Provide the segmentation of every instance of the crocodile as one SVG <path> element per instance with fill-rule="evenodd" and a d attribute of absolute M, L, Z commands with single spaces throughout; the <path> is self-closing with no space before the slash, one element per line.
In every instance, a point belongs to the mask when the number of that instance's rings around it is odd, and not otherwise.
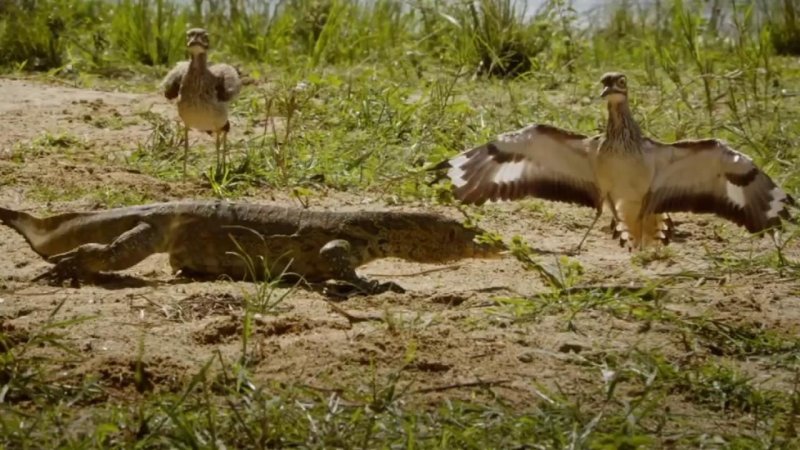
<path fill-rule="evenodd" d="M 379 283 L 357 275 L 356 268 L 376 259 L 391 257 L 425 263 L 443 263 L 464 258 L 496 258 L 505 251 L 502 244 L 475 240 L 482 231 L 441 215 L 419 212 L 375 211 L 338 212 L 310 210 L 290 207 L 214 200 L 210 201 L 177 201 L 86 212 L 70 212 L 42 218 L 20 211 L 0 207 L 0 221 L 21 234 L 36 253 L 55 265 L 40 277 L 62 280 L 90 279 L 94 275 L 128 269 L 154 253 L 167 253 L 174 274 L 190 278 L 229 277 L 233 279 L 303 279 L 310 283 L 319 283 L 331 280 L 371 293 L 403 289 L 391 282 Z"/>

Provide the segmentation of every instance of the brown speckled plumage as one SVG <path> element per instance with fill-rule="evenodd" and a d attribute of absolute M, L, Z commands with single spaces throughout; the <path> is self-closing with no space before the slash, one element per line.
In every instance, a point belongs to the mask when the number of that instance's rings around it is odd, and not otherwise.
<path fill-rule="evenodd" d="M 178 64 L 167 74 L 162 83 L 164 95 L 168 100 L 177 99 L 178 112 L 185 126 L 184 143 L 184 177 L 186 173 L 186 160 L 188 156 L 188 129 L 192 128 L 215 135 L 218 169 L 225 166 L 227 146 L 227 133 L 230 128 L 228 117 L 228 104 L 240 93 L 241 85 L 239 74 L 235 68 L 226 64 L 208 65 L 207 56 L 209 45 L 208 33 L 204 30 L 195 28 L 187 31 L 187 47 L 191 55 L 191 59 Z"/>
<path fill-rule="evenodd" d="M 455 196 L 464 203 L 481 204 L 487 201 L 513 200 L 529 196 L 590 206 L 597 210 L 595 219 L 578 247 L 582 244 L 606 205 L 612 211 L 612 234 L 632 248 L 642 248 L 659 241 L 668 243 L 673 225 L 667 213 L 680 211 L 716 214 L 755 233 L 781 226 L 781 220 L 789 217 L 788 206 L 795 202 L 745 155 L 716 139 L 662 143 L 644 136 L 630 110 L 626 76 L 612 71 L 601 77 L 602 95 L 607 101 L 608 117 L 605 133 L 592 137 L 542 124 L 533 124 L 519 130 L 499 135 L 495 140 L 469 150 L 437 165 L 433 169 L 445 169 L 455 188 Z"/>

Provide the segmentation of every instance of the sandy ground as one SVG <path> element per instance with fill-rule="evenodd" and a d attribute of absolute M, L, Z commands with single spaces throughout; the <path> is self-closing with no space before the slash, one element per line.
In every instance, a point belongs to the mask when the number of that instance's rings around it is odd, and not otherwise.
<path fill-rule="evenodd" d="M 259 318 L 253 339 L 255 380 L 303 384 L 321 389 L 366 389 L 373 366 L 379 378 L 403 369 L 405 380 L 412 383 L 410 399 L 429 404 L 443 398 L 498 397 L 511 404 L 525 406 L 539 400 L 538 391 L 559 389 L 577 398 L 602 386 L 602 369 L 608 356 L 623 358 L 635 350 L 655 349 L 673 362 L 715 358 L 713 345 L 688 346 L 679 330 L 666 322 L 646 327 L 635 317 L 613 314 L 601 305 L 588 305 L 571 313 L 568 306 L 527 320 L 515 320 L 509 308 L 497 308 L 497 297 L 530 297 L 549 290 L 539 277 L 511 257 L 498 260 L 464 260 L 449 266 L 429 266 L 385 259 L 360 269 L 363 274 L 401 284 L 408 292 L 351 298 L 336 305 L 352 314 L 375 319 L 351 323 L 318 293 L 300 288 L 292 291 L 276 310 Z M 123 273 L 125 277 L 104 285 L 54 287 L 29 281 L 48 267 L 13 230 L 0 226 L 0 329 L 24 335 L 40 326 L 59 302 L 66 301 L 57 318 L 89 318 L 68 328 L 67 341 L 80 351 L 81 360 L 65 369 L 101 378 L 115 395 L 124 396 L 134 382 L 132 369 L 140 344 L 144 346 L 143 358 L 155 389 L 176 390 L 218 351 L 234 360 L 241 350 L 241 300 L 256 290 L 254 284 L 226 282 L 186 282 L 172 277 L 165 255 L 155 255 Z M 146 193 L 151 199 L 166 200 L 210 194 L 200 181 L 168 183 L 126 168 L 125 158 L 151 131 L 135 114 L 149 110 L 172 117 L 175 109 L 156 95 L 102 92 L 0 78 L 0 205 L 37 213 L 96 208 L 96 201 L 84 196 L 72 201 L 42 201 L 34 193 L 43 184 Z M 574 257 L 585 269 L 580 284 L 611 284 L 642 283 L 686 271 L 714 276 L 673 280 L 669 296 L 660 300 L 663 309 L 687 317 L 704 316 L 731 324 L 743 324 L 795 336 L 800 330 L 800 283 L 767 267 L 727 272 L 714 268 L 711 255 L 747 257 L 770 251 L 770 239 L 754 239 L 710 216 L 678 216 L 680 232 L 667 259 L 639 266 L 601 230 L 592 231 L 585 251 Z M 594 212 L 573 206 L 533 201 L 487 207 L 483 225 L 506 236 L 521 235 L 537 249 L 561 253 L 577 244 Z M 757 358 L 730 362 L 754 376 L 758 386 L 789 390 L 793 374 Z M 331 192 L 312 199 L 311 208 L 386 208 L 379 194 L 359 196 Z M 57 152 L 33 154 L 18 150 L 46 133 L 69 133 L 81 142 Z M 263 189 L 246 200 L 298 204 L 285 193 Z M 212 139 L 195 133 L 191 138 L 204 151 L 213 152 Z M 693 405 L 668 398 L 673 407 L 692 415 Z M 731 423 L 722 415 L 706 424 L 710 429 Z M 97 118 L 114 118 L 120 126 L 97 126 Z M 434 207 L 436 211 L 458 218 L 454 208 Z M 796 243 L 786 251 L 791 258 L 800 258 Z M 550 265 L 557 257 L 542 253 L 540 260 Z M 485 390 L 466 386 L 485 381 Z M 422 209 L 405 204 L 402 209 Z"/>

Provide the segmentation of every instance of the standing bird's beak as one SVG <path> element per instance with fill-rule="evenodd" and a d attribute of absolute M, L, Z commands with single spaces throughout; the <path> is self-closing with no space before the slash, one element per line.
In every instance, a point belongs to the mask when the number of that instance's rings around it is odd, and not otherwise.
<path fill-rule="evenodd" d="M 603 98 L 607 96 L 607 95 L 611 93 L 611 87 L 607 85 L 605 85 L 600 95 L 601 98 Z"/>
<path fill-rule="evenodd" d="M 198 29 L 194 29 L 187 32 L 187 41 L 186 45 L 190 53 L 196 55 L 201 53 L 205 53 L 209 47 L 208 37 L 207 33 L 203 30 Z"/>
<path fill-rule="evenodd" d="M 192 47 L 196 46 L 203 47 L 204 49 L 205 46 L 200 37 L 201 36 L 192 36 L 187 43 L 187 47 Z"/>

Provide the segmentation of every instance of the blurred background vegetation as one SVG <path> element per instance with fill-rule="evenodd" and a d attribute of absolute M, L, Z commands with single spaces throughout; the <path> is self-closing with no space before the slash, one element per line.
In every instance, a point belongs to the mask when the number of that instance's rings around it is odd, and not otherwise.
<path fill-rule="evenodd" d="M 232 143 L 241 163 L 222 184 L 300 186 L 321 180 L 337 189 L 368 187 L 377 181 L 398 180 L 394 193 L 428 196 L 416 169 L 497 133 L 535 121 L 545 121 L 587 132 L 601 128 L 595 108 L 572 109 L 572 105 L 588 105 L 601 73 L 612 70 L 627 71 L 638 87 L 633 100 L 652 105 L 638 116 L 648 133 L 663 139 L 711 136 L 723 138 L 752 156 L 770 172 L 786 172 L 797 156 L 800 127 L 783 119 L 797 113 L 794 82 L 800 75 L 797 60 L 800 50 L 797 12 L 800 0 L 575 0 L 385 0 L 363 1 L 329 0 L 1 0 L 0 5 L 0 72 L 40 72 L 91 87 L 96 80 L 117 80 L 131 88 L 151 91 L 170 66 L 186 57 L 183 34 L 190 27 L 204 26 L 212 34 L 212 60 L 233 63 L 260 88 L 244 92 L 233 113 L 246 119 L 244 134 L 251 137 Z M 172 140 L 155 138 L 132 157 L 132 163 L 160 178 L 175 179 Z M 268 133 L 265 121 L 274 125 L 272 117 L 285 117 L 285 131 Z M 800 178 L 789 175 L 778 180 L 791 190 L 800 186 Z M 152 117 L 154 130 L 174 132 L 163 118 Z M 566 96 L 560 99 L 544 98 L 544 91 Z M 218 195 L 233 195 L 232 190 L 219 188 Z"/>
<path fill-rule="evenodd" d="M 69 65 L 73 70 L 96 71 L 128 64 L 169 65 L 184 57 L 182 37 L 187 26 L 205 26 L 212 34 L 216 48 L 240 60 L 275 65 L 347 65 L 377 63 L 466 68 L 494 76 L 517 76 L 530 71 L 604 63 L 615 66 L 643 58 L 669 47 L 669 54 L 659 53 L 659 64 L 666 65 L 687 61 L 695 65 L 728 61 L 742 51 L 757 48 L 759 54 L 800 55 L 799 0 L 613 0 L 584 4 L 580 14 L 566 0 L 545 0 L 534 8 L 523 1 L 503 0 L 453 1 L 431 0 L 400 1 L 288 0 L 277 1 L 235 0 L 1 0 L 0 9 L 0 63 L 35 70 L 59 69 Z M 739 57 L 730 62 L 743 63 Z"/>

